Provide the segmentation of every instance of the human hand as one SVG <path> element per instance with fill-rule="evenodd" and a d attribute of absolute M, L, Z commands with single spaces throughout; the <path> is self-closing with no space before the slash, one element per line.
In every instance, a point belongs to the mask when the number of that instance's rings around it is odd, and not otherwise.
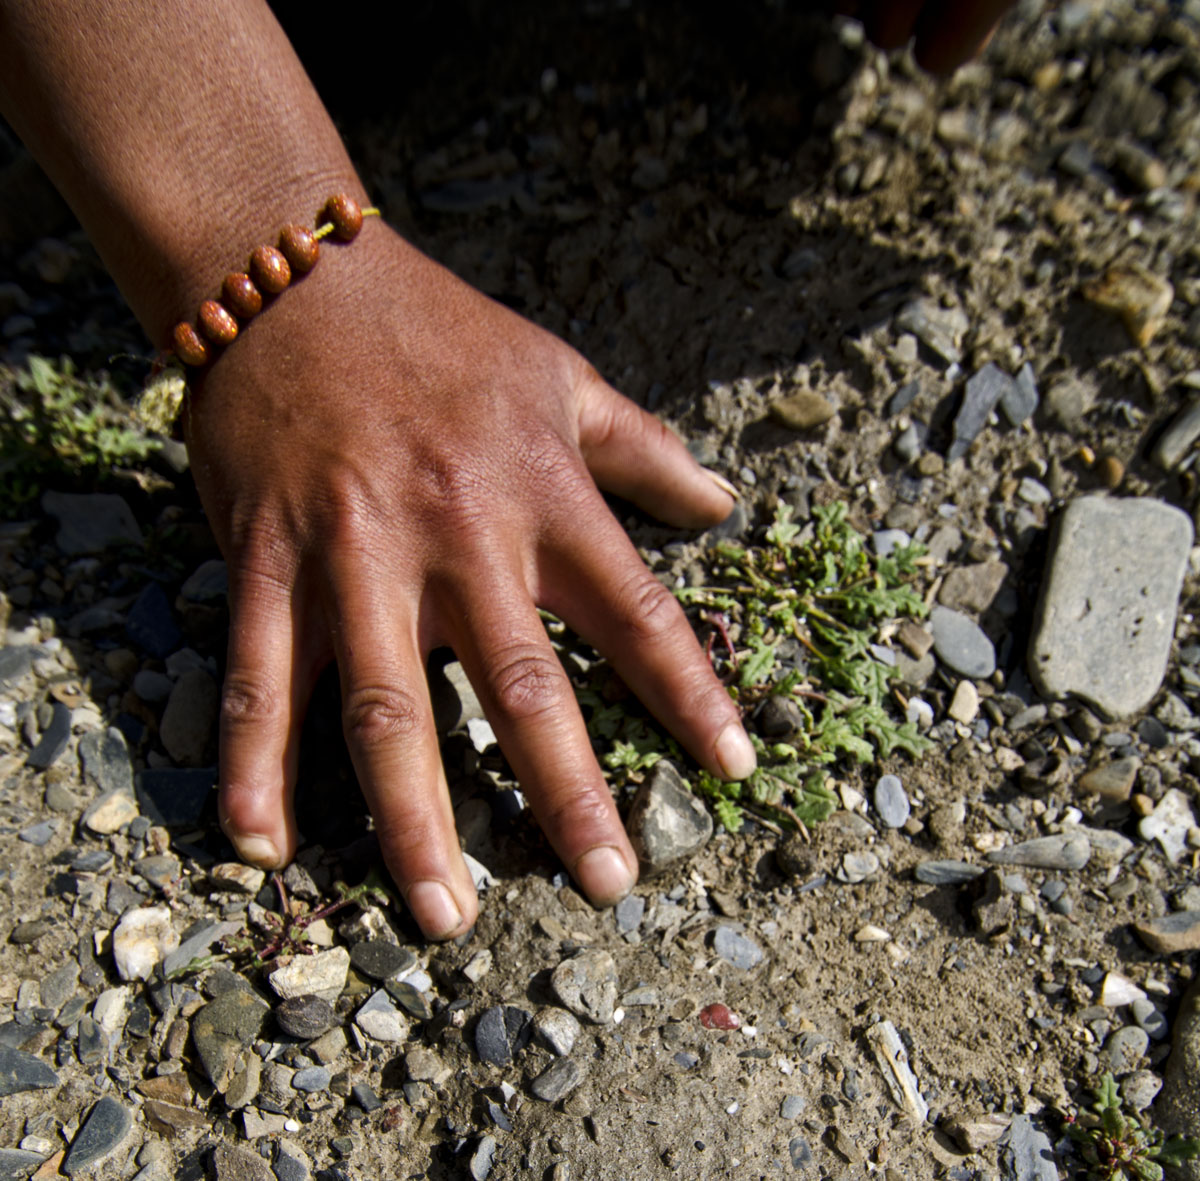
<path fill-rule="evenodd" d="M 886 50 L 899 48 L 915 37 L 914 51 L 917 61 L 923 68 L 935 73 L 947 73 L 974 57 L 986 46 L 998 22 L 1016 0 L 868 0 L 841 0 L 839 11 L 860 20 L 874 43 Z"/>
<path fill-rule="evenodd" d="M 351 248 L 324 250 L 319 266 L 263 312 L 198 381 L 185 428 L 197 485 L 230 568 L 231 634 L 221 718 L 220 806 L 223 825 L 244 859 L 269 868 L 287 863 L 297 843 L 291 805 L 301 720 L 318 672 L 332 658 L 340 666 L 346 739 L 390 870 L 420 926 L 430 938 L 456 937 L 475 922 L 476 893 L 460 853 L 424 676 L 429 650 L 448 644 L 461 659 L 538 820 L 561 858 L 594 903 L 612 903 L 633 887 L 637 863 L 595 758 L 568 680 L 550 646 L 535 607 L 552 610 L 608 657 L 627 683 L 709 771 L 741 779 L 755 764 L 737 709 L 715 677 L 674 597 L 650 574 L 605 504 L 596 484 L 683 528 L 708 526 L 727 516 L 733 501 L 663 425 L 612 391 L 570 347 L 466 286 L 376 221 L 367 223 Z"/>

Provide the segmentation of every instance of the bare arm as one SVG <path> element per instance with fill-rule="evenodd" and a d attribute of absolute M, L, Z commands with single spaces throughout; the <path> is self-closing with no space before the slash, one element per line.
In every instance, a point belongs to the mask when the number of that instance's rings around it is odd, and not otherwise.
<path fill-rule="evenodd" d="M 468 672 L 549 839 L 594 902 L 615 902 L 636 880 L 636 864 L 565 676 L 547 641 L 535 607 L 551 609 L 608 655 L 628 683 L 711 772 L 744 778 L 755 762 L 737 710 L 705 660 L 677 603 L 642 565 L 596 488 L 617 492 L 673 523 L 695 528 L 723 518 L 733 502 L 666 429 L 615 392 L 568 346 L 467 287 L 373 219 L 350 246 L 325 251 L 316 269 L 267 306 L 197 379 L 186 434 L 198 488 L 230 568 L 230 646 L 221 720 L 221 809 L 224 826 L 244 858 L 271 867 L 289 860 L 297 840 L 291 806 L 301 720 L 320 667 L 336 659 L 342 681 L 345 734 L 392 873 L 426 935 L 454 937 L 475 921 L 476 896 L 459 851 L 422 669 L 432 647 L 452 645 Z M 335 191 L 366 199 L 336 132 L 267 6 L 258 0 L 214 6 L 209 0 L 125 0 L 108 4 L 0 0 L 0 104 L 74 207 L 153 341 L 164 346 L 171 328 L 286 223 L 308 221 Z"/>

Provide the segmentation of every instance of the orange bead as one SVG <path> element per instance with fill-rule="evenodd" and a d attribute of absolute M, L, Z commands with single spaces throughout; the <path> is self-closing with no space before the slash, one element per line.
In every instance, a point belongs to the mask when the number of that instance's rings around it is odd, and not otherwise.
<path fill-rule="evenodd" d="M 246 273 L 235 272 L 226 275 L 222 287 L 222 298 L 226 306 L 240 319 L 249 319 L 261 310 L 263 301 L 261 293 Z"/>
<path fill-rule="evenodd" d="M 195 367 L 204 365 L 209 358 L 209 348 L 191 323 L 181 322 L 174 327 L 172 335 L 173 348 L 176 355 L 184 364 Z"/>
<path fill-rule="evenodd" d="M 268 246 L 258 246 L 250 257 L 250 274 L 257 287 L 268 294 L 275 295 L 285 290 L 291 280 L 291 269 L 285 257 L 275 248 Z"/>
<path fill-rule="evenodd" d="M 201 329 L 205 336 L 214 343 L 228 346 L 238 335 L 238 326 L 232 314 L 218 302 L 210 299 L 202 302 L 198 311 L 198 317 Z"/>
<path fill-rule="evenodd" d="M 339 194 L 328 199 L 323 212 L 323 220 L 332 224 L 335 237 L 343 241 L 350 241 L 356 236 L 362 227 L 363 219 L 362 211 L 358 203 L 346 194 Z"/>
<path fill-rule="evenodd" d="M 305 273 L 312 269 L 318 260 L 320 247 L 319 242 L 311 231 L 301 226 L 293 224 L 284 227 L 279 238 L 279 248 L 294 272 Z"/>

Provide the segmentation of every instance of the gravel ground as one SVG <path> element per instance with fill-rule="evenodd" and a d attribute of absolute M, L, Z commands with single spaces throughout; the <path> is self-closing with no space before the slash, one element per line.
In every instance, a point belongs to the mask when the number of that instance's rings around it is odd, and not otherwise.
<path fill-rule="evenodd" d="M 830 769 L 840 808 L 806 839 L 757 824 L 702 840 L 614 911 L 594 912 L 570 886 L 512 790 L 466 695 L 441 677 L 446 758 L 464 847 L 479 864 L 481 921 L 456 945 L 429 947 L 391 906 L 351 903 L 306 928 L 318 951 L 251 968 L 237 941 L 267 947 L 286 908 L 320 909 L 374 864 L 374 844 L 337 728 L 336 683 L 322 684 L 307 727 L 298 812 L 311 839 L 277 886 L 234 862 L 215 824 L 213 730 L 226 627 L 223 572 L 176 445 L 96 492 L 63 477 L 30 513 L 0 526 L 0 1095 L 0 1177 L 447 1178 L 865 1177 L 1050 1178 L 1079 1169 L 1061 1126 L 1105 1069 L 1147 1117 L 1200 1136 L 1195 970 L 1200 960 L 1200 640 L 1197 636 L 1194 443 L 1200 436 L 1200 17 L 1194 4 L 1069 2 L 1052 11 L 1022 3 L 981 60 L 941 83 L 863 43 L 858 29 L 755 4 L 743 18 L 592 2 L 471 13 L 461 51 L 340 78 L 330 45 L 312 58 L 371 189 L 397 226 L 468 280 L 573 342 L 620 388 L 661 415 L 743 492 L 735 518 L 710 536 L 680 536 L 633 515 L 626 523 L 654 570 L 673 586 L 704 570 L 719 536 L 758 540 L 781 502 L 801 520 L 839 498 L 876 549 L 912 537 L 928 547 L 917 582 L 931 617 L 883 638 L 900 673 L 894 703 L 934 741 L 929 755 Z M 13 144 L 0 146 L 0 332 L 7 366 L 62 353 L 127 389 L 147 348 L 86 244 Z M 414 16 L 417 47 L 458 18 L 443 8 Z M 656 775 L 661 808 L 687 812 Z"/>

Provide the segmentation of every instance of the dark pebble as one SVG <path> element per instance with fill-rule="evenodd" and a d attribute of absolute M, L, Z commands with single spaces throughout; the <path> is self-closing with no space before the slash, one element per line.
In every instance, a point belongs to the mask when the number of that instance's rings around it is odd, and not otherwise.
<path fill-rule="evenodd" d="M 146 586 L 131 606 L 126 621 L 126 633 L 130 641 L 139 649 L 158 659 L 164 659 L 182 646 L 183 636 L 173 614 L 171 603 L 165 590 L 155 581 Z"/>
<path fill-rule="evenodd" d="M 512 1063 L 514 1055 L 527 1045 L 532 1034 L 531 1013 L 514 1006 L 501 1006 L 497 1005 L 485 1011 L 480 1017 L 475 1029 L 475 1043 L 477 1052 L 482 1060 L 496 1066 L 507 1066 Z"/>
<path fill-rule="evenodd" d="M 309 994 L 285 1000 L 278 1005 L 274 1014 L 277 1025 L 287 1035 L 304 1040 L 317 1038 L 330 1029 L 336 1020 L 332 1005 L 323 998 Z"/>
<path fill-rule="evenodd" d="M 352 1086 L 351 1091 L 351 1099 L 365 1112 L 370 1113 L 380 1108 L 382 1104 L 376 1093 L 370 1085 L 365 1083 L 359 1083 Z"/>
<path fill-rule="evenodd" d="M 794 1169 L 798 1170 L 802 1169 L 812 1161 L 813 1157 L 812 1151 L 807 1141 L 802 1137 L 796 1137 L 789 1141 L 788 1147 L 790 1160 Z"/>
<path fill-rule="evenodd" d="M 53 705 L 51 720 L 27 758 L 27 765 L 38 770 L 46 770 L 62 755 L 70 741 L 71 723 L 71 710 L 62 703 L 57 701 Z"/>
<path fill-rule="evenodd" d="M 383 940 L 371 940 L 356 943 L 350 950 L 351 964 L 360 974 L 372 979 L 383 981 L 415 966 L 417 957 L 411 950 Z"/>
<path fill-rule="evenodd" d="M 0 1048 L 0 1097 L 31 1090 L 53 1088 L 59 1086 L 59 1078 L 53 1069 L 38 1057 L 3 1044 Z"/>
<path fill-rule="evenodd" d="M 980 876 L 985 871 L 981 867 L 957 861 L 927 861 L 918 865 L 914 871 L 914 875 L 921 883 L 936 885 L 959 884 L 970 881 Z"/>
<path fill-rule="evenodd" d="M 62 1170 L 68 1177 L 83 1171 L 115 1150 L 129 1133 L 133 1120 L 128 1109 L 112 1096 L 104 1096 L 95 1104 L 71 1145 L 62 1164 Z"/>
<path fill-rule="evenodd" d="M 548 1102 L 554 1102 L 573 1091 L 583 1079 L 583 1069 L 574 1059 L 562 1058 L 555 1061 L 535 1079 L 531 1085 L 531 1091 L 538 1098 Z"/>
<path fill-rule="evenodd" d="M 140 808 L 154 823 L 171 827 L 193 825 L 199 821 L 208 801 L 215 798 L 217 779 L 216 769 L 163 769 L 141 771 L 137 777 L 137 794 Z"/>

